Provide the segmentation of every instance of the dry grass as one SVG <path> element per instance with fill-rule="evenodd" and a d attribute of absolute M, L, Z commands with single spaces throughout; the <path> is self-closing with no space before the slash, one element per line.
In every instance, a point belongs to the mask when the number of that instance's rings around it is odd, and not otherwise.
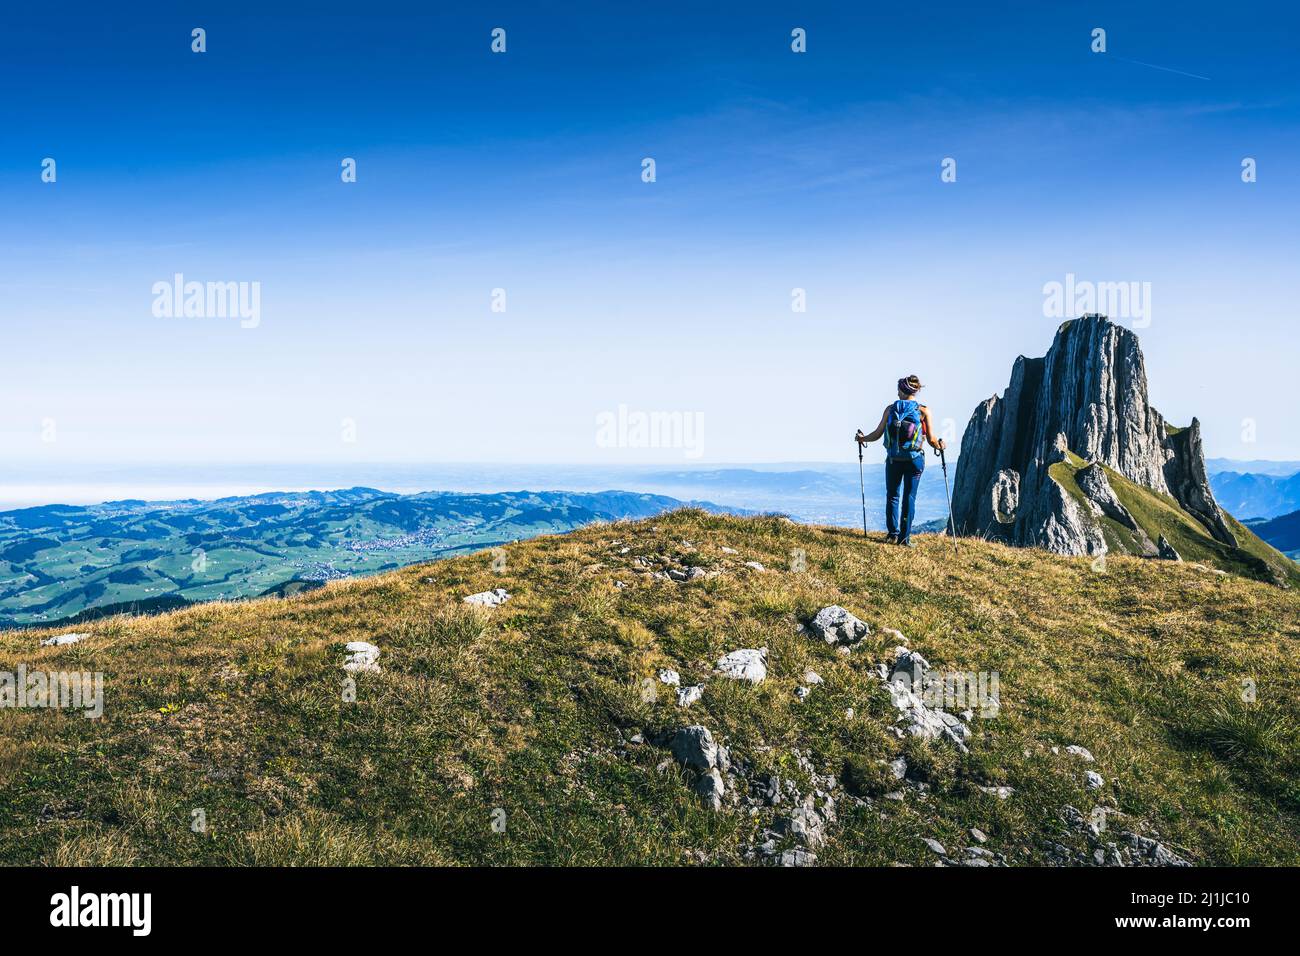
<path fill-rule="evenodd" d="M 702 722 L 756 769 L 798 774 L 789 751 L 798 746 L 823 770 L 838 774 L 904 753 L 933 777 L 928 799 L 844 813 L 821 860 L 827 863 L 925 863 L 916 834 L 954 840 L 977 825 L 1014 861 L 1038 862 L 1043 840 L 1060 836 L 1059 807 L 1104 805 L 1203 864 L 1300 864 L 1299 596 L 1292 591 L 1167 563 L 1113 557 L 1099 574 L 1087 562 L 971 541 L 954 560 L 950 542 L 924 535 L 916 550 L 889 547 L 850 531 L 682 511 L 650 521 L 602 526 L 511 546 L 503 574 L 482 554 L 342 583 L 293 599 L 199 606 L 160 617 L 96 621 L 82 645 L 37 649 L 38 631 L 0 633 L 0 669 L 104 671 L 107 704 L 99 721 L 49 710 L 0 710 L 0 861 L 9 863 L 188 864 L 629 864 L 734 863 L 763 820 L 703 809 L 677 769 L 656 770 L 666 751 L 623 742 L 634 733 Z M 875 626 L 898 627 L 937 667 L 1000 673 L 1002 707 L 996 719 L 974 721 L 975 740 L 967 757 L 887 734 L 888 707 L 870 670 L 893 646 L 881 638 L 846 659 L 796 630 L 797 622 L 836 602 Z M 770 678 L 757 688 L 711 681 L 702 701 L 683 713 L 667 695 L 643 701 L 643 681 L 670 665 L 689 683 L 706 678 L 720 654 L 747 645 L 769 647 Z M 354 701 L 345 699 L 341 644 L 366 639 L 382 648 L 383 673 L 358 676 Z M 634 572 L 637 555 L 668 555 L 724 573 L 681 585 Z M 1107 784 L 1098 797 L 1084 791 L 1081 764 L 1050 749 L 1074 742 L 1091 748 Z M 512 592 L 510 603 L 489 613 L 466 607 L 461 596 L 498 586 Z M 792 693 L 809 666 L 826 679 L 805 702 Z M 1017 788 L 1014 800 L 994 801 L 976 788 L 992 782 Z M 806 572 L 786 571 L 794 548 L 806 551 Z M 1254 681 L 1258 701 L 1240 702 L 1244 680 Z M 741 566 L 750 559 L 768 566 L 765 574 Z"/>

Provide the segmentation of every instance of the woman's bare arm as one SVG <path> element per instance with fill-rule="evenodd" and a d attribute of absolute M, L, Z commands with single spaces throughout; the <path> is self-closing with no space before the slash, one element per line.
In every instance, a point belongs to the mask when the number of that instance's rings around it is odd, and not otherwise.
<path fill-rule="evenodd" d="M 869 434 L 860 439 L 865 442 L 877 441 L 883 435 L 885 428 L 889 410 L 887 407 L 882 414 L 881 418 L 876 428 Z"/>

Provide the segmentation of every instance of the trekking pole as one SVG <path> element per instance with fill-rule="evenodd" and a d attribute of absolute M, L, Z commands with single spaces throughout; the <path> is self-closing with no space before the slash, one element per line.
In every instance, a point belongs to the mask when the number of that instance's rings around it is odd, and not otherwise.
<path fill-rule="evenodd" d="M 860 469 L 860 487 L 862 498 L 862 507 L 863 527 L 864 537 L 867 536 L 867 524 L 865 500 L 865 485 L 863 473 L 863 442 L 859 441 L 858 444 L 859 453 L 858 453 Z"/>
<path fill-rule="evenodd" d="M 945 452 L 943 448 L 939 448 L 937 452 L 941 460 L 945 486 L 945 492 L 948 508 L 948 525 L 952 535 L 955 555 L 959 554 L 955 529 L 955 524 L 953 519 L 952 512 Z"/>

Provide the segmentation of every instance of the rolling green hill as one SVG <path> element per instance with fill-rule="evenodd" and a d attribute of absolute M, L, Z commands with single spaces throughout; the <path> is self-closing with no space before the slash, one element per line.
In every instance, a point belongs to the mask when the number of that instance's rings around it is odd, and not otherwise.
<path fill-rule="evenodd" d="M 265 494 L 208 501 L 119 501 L 89 506 L 52 505 L 0 513 L 0 627 L 61 621 L 72 623 L 119 611 L 154 611 L 202 601 L 238 599 L 317 586 L 325 581 L 387 570 L 428 559 L 496 545 L 541 534 L 566 531 L 593 522 L 654 515 L 683 503 L 665 496 L 613 491 L 596 493 L 528 492 L 480 494 L 437 492 L 403 496 L 363 487 L 339 491 Z"/>
<path fill-rule="evenodd" d="M 292 598 L 197 606 L 150 618 L 115 617 L 80 627 L 80 642 L 40 648 L 50 629 L 0 632 L 0 671 L 103 673 L 103 717 L 61 711 L 0 708 L 0 861 L 13 864 L 526 864 L 779 865 L 1300 864 L 1300 592 L 1183 563 L 1111 555 L 1105 564 L 983 541 L 921 536 L 910 550 L 850 531 L 687 510 L 508 545 L 504 568 L 484 552 L 344 581 Z M 941 695 L 926 708 L 899 709 L 881 674 L 918 664 L 915 651 L 939 674 L 998 675 L 996 707 Z M 819 611 L 838 605 L 871 627 L 856 643 L 833 646 L 815 633 Z M 727 678 L 719 662 L 743 649 L 757 683 Z M 500 587 L 510 596 L 493 609 L 465 604 L 464 597 Z M 680 707 L 678 689 L 700 686 L 699 698 Z"/>

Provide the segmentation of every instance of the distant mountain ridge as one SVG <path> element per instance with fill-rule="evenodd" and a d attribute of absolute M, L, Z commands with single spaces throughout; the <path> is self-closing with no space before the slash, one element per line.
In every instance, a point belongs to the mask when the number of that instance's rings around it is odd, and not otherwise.
<path fill-rule="evenodd" d="M 1260 518 L 1273 518 L 1300 509 L 1300 473 L 1284 476 L 1259 473 L 1220 472 L 1211 476 L 1211 485 L 1222 506 L 1243 519 Z"/>
<path fill-rule="evenodd" d="M 87 506 L 50 505 L 0 512 L 0 627 L 88 619 L 106 611 L 169 609 L 196 601 L 244 598 L 314 586 L 328 580 L 374 572 L 544 534 L 564 532 L 596 522 L 651 517 L 688 504 L 716 512 L 741 510 L 640 492 L 511 492 L 484 494 L 433 492 L 405 495 L 360 487 L 334 491 L 272 492 L 213 500 L 148 501 L 128 499 Z"/>
<path fill-rule="evenodd" d="M 1207 472 L 1213 476 L 1221 473 L 1232 472 L 1240 474 L 1256 474 L 1284 478 L 1300 474 L 1300 461 L 1284 461 L 1261 459 L 1244 460 L 1223 458 L 1208 458 L 1206 462 Z"/>

